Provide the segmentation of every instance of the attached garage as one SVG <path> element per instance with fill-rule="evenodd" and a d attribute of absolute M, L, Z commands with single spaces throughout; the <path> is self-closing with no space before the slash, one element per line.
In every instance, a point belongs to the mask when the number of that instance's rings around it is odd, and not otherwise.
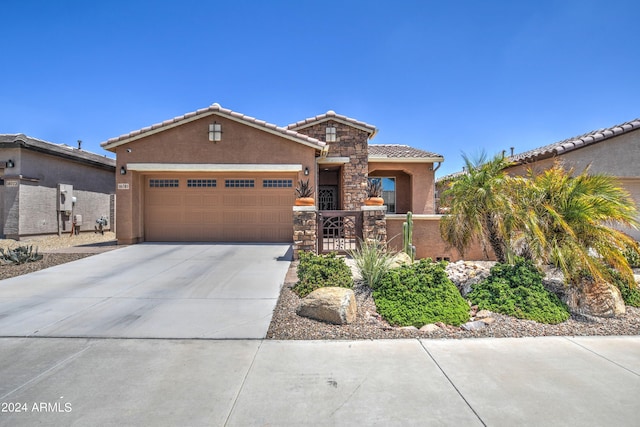
<path fill-rule="evenodd" d="M 158 173 L 145 175 L 144 208 L 145 241 L 209 241 L 232 242 L 290 242 L 292 237 L 292 206 L 295 198 L 294 189 L 297 174 L 257 173 L 177 174 Z"/>
<path fill-rule="evenodd" d="M 216 103 L 208 107 L 105 141 L 102 146 L 116 154 L 117 184 L 116 198 L 117 224 L 116 235 L 119 243 L 128 244 L 150 241 L 267 242 L 293 242 L 293 206 L 295 202 L 295 188 L 298 180 L 307 179 L 312 187 L 316 187 L 316 158 L 326 154 L 326 143 L 310 136 L 223 108 Z"/>

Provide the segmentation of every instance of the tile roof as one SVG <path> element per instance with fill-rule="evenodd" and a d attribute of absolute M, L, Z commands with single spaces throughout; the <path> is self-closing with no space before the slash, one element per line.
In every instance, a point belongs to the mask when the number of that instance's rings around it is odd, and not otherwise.
<path fill-rule="evenodd" d="M 377 128 L 374 126 L 364 122 L 338 114 L 331 110 L 327 111 L 329 112 L 302 120 L 287 126 L 287 129 L 299 129 L 311 126 L 315 124 L 330 120 L 336 120 L 361 129 L 367 131 L 370 135 L 371 140 L 377 132 Z"/>
<path fill-rule="evenodd" d="M 640 129 L 640 118 L 608 128 L 596 130 L 579 136 L 570 138 L 509 157 L 509 160 L 518 163 L 522 163 L 531 161 L 555 156 L 589 145 L 600 142 L 619 135 L 632 131 Z"/>
<path fill-rule="evenodd" d="M 115 167 L 115 159 L 98 154 L 83 150 L 64 144 L 58 144 L 27 136 L 23 134 L 0 134 L 0 145 L 19 146 L 57 156 L 75 160 L 82 161 L 96 165 L 110 167 Z"/>
<path fill-rule="evenodd" d="M 368 148 L 369 158 L 383 158 L 406 159 L 442 159 L 438 161 L 443 161 L 444 159 L 442 155 L 414 148 L 407 145 L 393 144 L 369 144 Z"/>
<path fill-rule="evenodd" d="M 286 137 L 295 141 L 321 149 L 326 143 L 317 139 L 308 136 L 287 128 L 278 126 L 222 107 L 218 104 L 214 102 L 211 106 L 170 119 L 108 140 L 101 143 L 102 147 L 108 150 L 113 150 L 116 146 L 121 145 L 133 140 L 167 129 L 177 126 L 185 122 L 191 121 L 214 114 L 229 118 L 229 119 L 244 123 L 263 130 Z"/>

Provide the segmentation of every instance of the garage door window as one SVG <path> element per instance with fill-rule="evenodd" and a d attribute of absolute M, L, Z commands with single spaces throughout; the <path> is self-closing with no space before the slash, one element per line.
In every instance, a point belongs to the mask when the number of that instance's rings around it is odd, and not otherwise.
<path fill-rule="evenodd" d="M 251 179 L 229 179 L 225 180 L 225 187 L 230 188 L 254 188 L 255 184 L 255 180 Z"/>
<path fill-rule="evenodd" d="M 293 180 L 289 179 L 264 179 L 263 182 L 263 187 L 266 188 L 292 188 L 293 186 Z"/>
<path fill-rule="evenodd" d="M 215 179 L 188 179 L 187 182 L 187 187 L 190 188 L 212 188 L 217 186 L 217 180 Z"/>
<path fill-rule="evenodd" d="M 149 182 L 149 186 L 153 188 L 172 188 L 179 187 L 179 180 L 177 179 L 150 179 Z"/>

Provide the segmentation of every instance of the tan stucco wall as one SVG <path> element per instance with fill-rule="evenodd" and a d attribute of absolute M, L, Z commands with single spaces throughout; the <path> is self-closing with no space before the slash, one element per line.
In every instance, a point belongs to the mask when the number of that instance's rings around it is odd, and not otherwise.
<path fill-rule="evenodd" d="M 214 115 L 190 122 L 117 147 L 116 152 L 117 157 L 116 176 L 117 184 L 129 184 L 129 190 L 117 189 L 117 219 L 117 239 L 123 243 L 133 243 L 144 241 L 144 174 L 129 170 L 126 175 L 120 175 L 120 168 L 130 163 L 215 164 L 300 164 L 303 170 L 309 167 L 310 174 L 306 178 L 301 171 L 297 179 L 308 179 L 315 189 L 316 163 L 316 149 L 224 117 Z M 208 125 L 214 121 L 222 125 L 222 140 L 216 143 L 208 141 Z"/>
<path fill-rule="evenodd" d="M 369 176 L 397 176 L 397 213 L 405 213 L 410 210 L 415 214 L 435 214 L 435 209 L 434 186 L 435 178 L 433 167 L 433 163 L 403 163 L 369 162 Z M 411 177 L 408 181 L 407 176 Z"/>
<path fill-rule="evenodd" d="M 568 167 L 573 167 L 576 173 L 581 173 L 588 165 L 590 173 L 606 174 L 618 178 L 620 182 L 631 195 L 639 208 L 640 206 L 640 129 L 594 144 L 567 152 L 554 158 L 550 158 L 524 165 L 517 166 L 509 169 L 509 173 L 516 175 L 526 174 L 529 168 L 537 173 L 552 166 L 558 160 Z M 640 241 L 640 231 L 623 227 L 624 231 Z M 637 219 L 640 221 L 640 214 Z"/>
<path fill-rule="evenodd" d="M 441 215 L 413 215 L 413 243 L 416 248 L 416 258 L 430 258 L 434 260 L 439 258 L 443 259 L 448 258 L 451 262 L 463 259 L 456 249 L 450 247 L 442 238 L 439 227 Z M 401 250 L 403 245 L 402 230 L 402 224 L 406 221 L 406 217 L 402 215 L 387 215 L 387 235 L 390 242 L 390 246 L 396 250 Z M 465 254 L 464 260 L 487 260 L 479 244 L 474 244 Z"/>

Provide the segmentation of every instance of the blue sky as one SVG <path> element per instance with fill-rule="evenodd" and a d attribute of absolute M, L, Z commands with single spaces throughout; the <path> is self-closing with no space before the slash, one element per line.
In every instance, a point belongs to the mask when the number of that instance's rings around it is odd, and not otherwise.
<path fill-rule="evenodd" d="M 640 64 L 637 4 L 632 0 L 442 1 L 276 1 L 76 1 L 4 0 L 0 6 L 3 25 L 0 40 L 0 133 L 22 133 L 48 141 L 73 145 L 81 138 L 84 149 L 108 155 L 98 144 L 110 138 L 217 103 L 227 108 L 283 126 L 331 110 L 377 126 L 380 131 L 372 143 L 406 144 L 446 156 L 438 176 L 461 170 L 461 154 L 496 153 L 513 146 L 519 152 L 640 117 Z"/>

